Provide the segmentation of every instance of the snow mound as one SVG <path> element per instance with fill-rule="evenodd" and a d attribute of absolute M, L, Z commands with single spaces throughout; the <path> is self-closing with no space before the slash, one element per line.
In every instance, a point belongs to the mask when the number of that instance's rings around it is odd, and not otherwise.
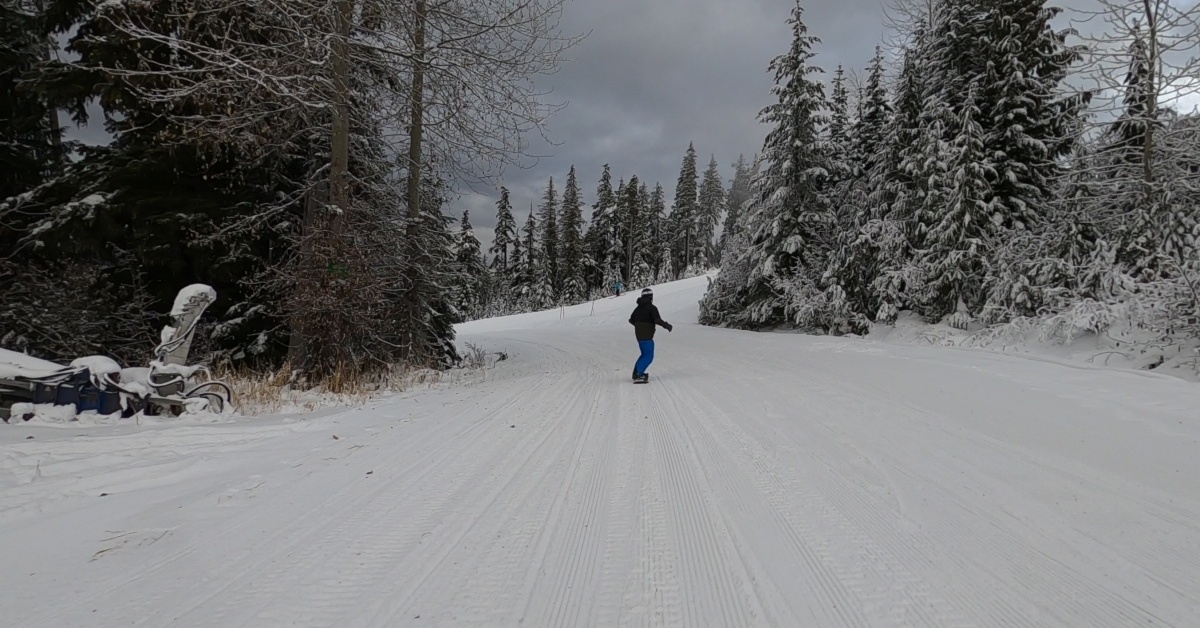
<path fill-rule="evenodd" d="M 19 376 L 34 376 L 45 375 L 63 370 L 63 366 L 58 364 L 13 351 L 0 348 L 0 378 L 11 378 Z"/>

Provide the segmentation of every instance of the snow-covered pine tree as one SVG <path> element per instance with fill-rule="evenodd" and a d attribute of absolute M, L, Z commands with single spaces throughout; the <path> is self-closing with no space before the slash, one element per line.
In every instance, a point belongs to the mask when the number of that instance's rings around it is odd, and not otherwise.
<path fill-rule="evenodd" d="M 698 266 L 706 269 L 717 265 L 717 251 L 716 232 L 721 218 L 721 214 L 726 205 L 725 192 L 715 155 L 710 157 L 710 161 L 703 174 L 698 196 L 696 238 L 703 245 L 702 254 L 698 259 Z"/>
<path fill-rule="evenodd" d="M 671 227 L 675 240 L 673 247 L 675 254 L 674 264 L 677 275 L 685 274 L 697 257 L 696 253 L 702 249 L 696 238 L 698 194 L 697 183 L 698 175 L 694 145 L 690 143 L 683 159 L 675 191 L 675 197 L 670 216 Z"/>
<path fill-rule="evenodd" d="M 1062 95 L 1062 84 L 1081 57 L 1082 47 L 1066 45 L 1071 31 L 1056 30 L 1050 23 L 1061 13 L 1061 9 L 1045 6 L 1045 0 L 991 0 L 982 8 L 987 12 L 988 46 L 984 48 L 986 69 L 979 75 L 981 92 L 975 102 L 979 108 L 986 152 L 994 163 L 995 174 L 991 176 L 990 202 L 993 221 L 1006 229 L 1024 230 L 1035 224 L 1046 210 L 1051 183 L 1059 173 L 1059 159 L 1069 154 L 1074 143 L 1078 117 L 1087 99 L 1073 94 Z"/>
<path fill-rule="evenodd" d="M 585 277 L 582 205 L 583 201 L 580 196 L 575 166 L 571 165 L 563 195 L 560 225 L 561 229 L 559 243 L 561 251 L 559 269 L 562 280 L 562 296 L 564 302 L 573 304 L 582 301 L 588 293 Z"/>
<path fill-rule="evenodd" d="M 950 325 L 965 329 L 974 314 L 982 310 L 984 295 L 984 276 L 987 265 L 987 252 L 997 244 L 996 238 L 1002 227 L 990 220 L 988 198 L 992 173 L 985 158 L 983 131 L 978 122 L 979 112 L 974 105 L 975 86 L 973 85 L 957 119 L 958 135 L 950 146 L 949 169 L 944 178 L 936 183 L 938 192 L 929 196 L 924 221 L 929 227 L 924 239 L 928 246 L 920 252 L 917 262 L 922 269 L 923 282 L 918 301 L 927 319 L 938 321 L 947 316 Z M 946 126 L 954 125 L 949 107 L 931 107 L 945 116 Z"/>
<path fill-rule="evenodd" d="M 887 130 L 892 114 L 892 107 L 885 85 L 883 50 L 877 45 L 867 72 L 867 78 L 859 108 L 860 114 L 855 123 L 850 159 L 855 168 L 854 177 L 864 179 L 876 170 L 880 163 L 887 137 Z"/>
<path fill-rule="evenodd" d="M 415 236 L 403 239 L 401 263 L 382 266 L 382 276 L 393 272 L 398 277 L 408 278 L 405 285 L 388 284 L 383 289 L 392 296 L 394 308 L 384 312 L 384 316 L 395 316 L 401 323 L 396 330 L 382 324 L 392 343 L 411 342 L 412 346 L 406 349 L 408 364 L 419 364 L 435 368 L 445 368 L 458 362 L 460 358 L 454 343 L 454 321 L 462 318 L 452 302 L 450 289 L 456 277 L 455 238 L 451 230 L 453 219 L 443 211 L 449 203 L 449 192 L 446 180 L 428 168 L 421 182 L 420 211 L 415 224 L 404 224 L 412 219 L 406 214 L 401 222 L 406 234 Z M 380 241 L 395 244 L 395 235 L 387 232 L 387 224 L 393 221 L 385 217 L 371 229 L 361 229 L 356 231 L 372 236 L 383 234 Z M 377 360 L 389 366 L 386 342 L 382 347 L 366 347 L 365 359 Z M 359 216 L 372 216 L 367 212 L 358 212 Z M 415 311 L 408 311 L 413 304 L 418 304 Z M 357 347 L 350 347 L 349 351 L 362 351 Z"/>
<path fill-rule="evenodd" d="M 914 34 L 911 48 L 905 51 L 893 102 L 895 111 L 886 127 L 884 144 L 876 166 L 867 176 L 866 203 L 870 214 L 852 246 L 852 253 L 846 267 L 859 275 L 858 281 L 868 286 L 865 290 L 851 292 L 852 303 L 857 296 L 867 318 L 884 323 L 894 322 L 901 309 L 913 307 L 911 292 L 922 283 L 913 261 L 922 239 L 916 219 L 930 180 L 931 168 L 943 162 L 935 151 L 940 150 L 939 140 L 923 121 L 927 75 L 923 68 L 921 51 L 930 44 L 927 30 L 920 29 Z M 846 280 L 849 287 L 855 280 Z"/>
<path fill-rule="evenodd" d="M 650 226 L 650 239 L 649 243 L 648 260 L 655 284 L 666 280 L 673 275 L 666 270 L 669 264 L 671 239 L 666 208 L 665 192 L 661 184 L 657 182 L 651 196 L 648 213 Z"/>
<path fill-rule="evenodd" d="M 459 322 L 479 317 L 485 304 L 484 293 L 486 286 L 487 270 L 483 263 L 482 246 L 475 234 L 469 220 L 469 211 L 464 210 L 460 227 L 455 244 L 455 263 L 456 280 L 454 286 L 454 304 L 461 317 Z"/>
<path fill-rule="evenodd" d="M 558 220 L 557 222 L 558 204 L 557 192 L 554 186 L 553 176 L 551 177 L 539 208 L 541 232 L 541 242 L 543 282 L 552 302 L 558 297 L 560 284 L 559 277 Z"/>
<path fill-rule="evenodd" d="M 497 208 L 497 224 L 494 231 L 493 245 L 488 249 L 492 257 L 491 267 L 502 276 L 507 274 L 510 262 L 509 252 L 512 245 L 518 240 L 517 227 L 514 217 L 507 187 L 501 186 L 500 191 L 500 197 L 496 204 Z"/>
<path fill-rule="evenodd" d="M 715 262 L 719 265 L 728 246 L 729 237 L 736 233 L 741 212 L 746 203 L 751 197 L 751 183 L 754 172 L 752 164 L 747 162 L 744 155 L 739 155 L 738 161 L 733 164 L 734 174 L 726 198 L 725 218 L 717 250 L 717 258 Z M 752 163 L 757 164 L 758 160 L 756 156 Z"/>
<path fill-rule="evenodd" d="M 861 91 L 848 149 L 848 176 L 850 183 L 841 198 L 848 211 L 842 212 L 848 221 L 840 231 L 829 273 L 831 281 L 840 286 L 840 297 L 846 301 L 837 308 L 844 312 L 849 327 L 861 328 L 878 313 L 879 304 L 873 285 L 879 273 L 879 245 L 885 234 L 880 231 L 886 226 L 882 221 L 887 195 L 875 192 L 875 184 L 880 181 L 888 147 L 887 135 L 892 109 L 884 83 L 882 48 L 878 46 L 870 63 L 866 83 Z"/>
<path fill-rule="evenodd" d="M 797 2 L 787 22 L 792 27 L 792 41 L 788 51 L 772 60 L 769 67 L 774 76 L 776 102 L 760 111 L 759 120 L 771 126 L 762 149 L 766 167 L 754 181 L 754 198 L 744 217 L 748 241 L 748 271 L 745 285 L 713 284 L 709 290 L 722 290 L 724 294 L 713 294 L 713 302 L 737 302 L 741 307 L 714 308 L 711 323 L 757 328 L 790 323 L 803 328 L 825 327 L 826 323 L 820 278 L 826 267 L 831 235 L 831 219 L 828 202 L 824 195 L 829 163 L 819 131 L 826 122 L 824 87 L 813 75 L 822 71 L 810 64 L 813 44 L 820 40 L 807 34 L 801 3 Z"/>
<path fill-rule="evenodd" d="M 607 257 L 610 265 L 622 282 L 628 285 L 629 281 L 627 262 L 627 239 L 630 223 L 630 217 L 633 210 L 630 204 L 630 198 L 624 178 L 619 179 L 615 195 L 616 204 L 612 215 L 612 230 L 608 240 Z"/>
<path fill-rule="evenodd" d="M 723 250 L 720 271 L 715 279 L 710 281 L 708 288 L 700 302 L 698 323 L 706 325 L 717 326 L 747 326 L 744 316 L 746 310 L 745 293 L 750 285 L 751 262 L 748 237 L 745 222 L 748 217 L 746 213 L 738 212 L 727 217 L 725 231 L 723 235 Z"/>
<path fill-rule="evenodd" d="M 648 194 L 645 186 L 634 174 L 626 187 L 624 203 L 626 207 L 625 248 L 626 260 L 625 275 L 631 289 L 646 285 L 650 278 L 649 265 L 645 262 L 648 246 L 647 210 L 644 197 Z"/>
<path fill-rule="evenodd" d="M 519 235 L 512 240 L 512 251 L 509 261 L 509 267 L 506 274 L 507 280 L 511 293 L 515 295 L 521 279 L 525 271 L 526 263 L 522 245 L 522 240 Z"/>
<path fill-rule="evenodd" d="M 593 207 L 593 211 L 588 231 L 585 237 L 585 246 L 594 265 L 589 271 L 588 283 L 589 291 L 598 290 L 607 291 L 612 289 L 612 283 L 605 278 L 611 264 L 609 258 L 610 239 L 614 229 L 616 199 L 611 182 L 611 172 L 609 164 L 604 164 L 603 171 L 597 187 L 597 200 Z"/>
<path fill-rule="evenodd" d="M 991 0 L 985 8 L 989 33 L 983 52 L 988 63 L 980 76 L 978 104 L 986 159 L 990 162 L 988 203 L 991 221 L 1003 231 L 992 247 L 987 279 L 986 320 L 991 322 L 1032 315 L 1041 307 L 1036 286 L 1040 280 L 1027 271 L 1028 267 L 997 263 L 998 247 L 1020 243 L 1037 230 L 1038 223 L 1052 212 L 1052 187 L 1061 174 L 1063 159 L 1069 156 L 1076 140 L 1080 116 L 1091 96 L 1087 93 L 1079 94 L 1063 89 L 1070 72 L 1082 57 L 1083 48 L 1066 43 L 1071 30 L 1058 30 L 1052 25 L 1062 9 L 1045 6 L 1045 0 Z"/>
<path fill-rule="evenodd" d="M 532 201 L 528 216 L 522 229 L 523 239 L 524 264 L 521 272 L 514 282 L 514 295 L 518 298 L 520 306 L 524 312 L 539 309 L 543 306 L 542 300 L 544 283 L 538 280 L 542 277 L 543 257 L 538 238 L 539 229 Z"/>
<path fill-rule="evenodd" d="M 849 109 L 849 93 L 843 68 L 840 64 L 835 71 L 831 86 L 831 97 L 829 101 L 829 120 L 826 131 L 827 149 L 830 171 L 827 183 L 834 198 L 841 197 L 853 172 L 851 160 L 851 141 L 853 126 Z M 835 207 L 838 218 L 845 218 L 846 213 Z"/>

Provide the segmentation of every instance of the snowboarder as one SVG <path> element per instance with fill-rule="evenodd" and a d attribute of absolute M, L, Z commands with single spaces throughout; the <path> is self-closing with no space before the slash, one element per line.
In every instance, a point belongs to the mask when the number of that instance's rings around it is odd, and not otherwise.
<path fill-rule="evenodd" d="M 649 378 L 646 370 L 654 359 L 654 343 L 653 339 L 656 329 L 656 325 L 661 326 L 670 332 L 674 329 L 671 324 L 661 319 L 658 309 L 653 303 L 653 291 L 649 288 L 645 288 L 637 300 L 637 306 L 631 315 L 629 321 L 635 327 L 635 334 L 640 350 L 640 355 L 633 369 L 633 382 L 638 383 L 647 383 Z"/>
<path fill-rule="evenodd" d="M 623 286 L 619 280 L 614 283 L 615 295 L 620 298 Z"/>

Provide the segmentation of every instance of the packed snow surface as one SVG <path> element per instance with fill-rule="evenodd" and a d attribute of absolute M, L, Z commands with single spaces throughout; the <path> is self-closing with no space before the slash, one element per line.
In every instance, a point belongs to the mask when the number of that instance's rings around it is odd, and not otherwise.
<path fill-rule="evenodd" d="M 660 331 L 649 385 L 629 383 L 636 347 L 627 319 L 637 293 L 571 308 L 462 325 L 460 339 L 509 356 L 472 381 L 390 397 L 354 409 L 208 425 L 0 426 L 0 616 L 5 627 L 132 626 L 782 626 L 1061 626 L 1066 627 L 1197 626 L 1200 610 L 1200 385 L 1154 374 L 1068 365 L 1003 354 L 787 334 L 756 334 L 695 325 L 704 277 L 656 287 L 656 302 L 675 332 Z"/>

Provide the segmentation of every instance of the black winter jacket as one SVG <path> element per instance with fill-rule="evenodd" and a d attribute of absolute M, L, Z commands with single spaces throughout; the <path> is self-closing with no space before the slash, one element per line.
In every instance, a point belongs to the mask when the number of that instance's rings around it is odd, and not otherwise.
<path fill-rule="evenodd" d="M 656 331 L 655 326 L 659 325 L 671 331 L 672 327 L 669 323 L 662 320 L 656 306 L 652 304 L 652 299 L 642 296 L 637 299 L 637 306 L 631 315 L 629 321 L 635 327 L 635 335 L 637 340 L 652 340 Z"/>

